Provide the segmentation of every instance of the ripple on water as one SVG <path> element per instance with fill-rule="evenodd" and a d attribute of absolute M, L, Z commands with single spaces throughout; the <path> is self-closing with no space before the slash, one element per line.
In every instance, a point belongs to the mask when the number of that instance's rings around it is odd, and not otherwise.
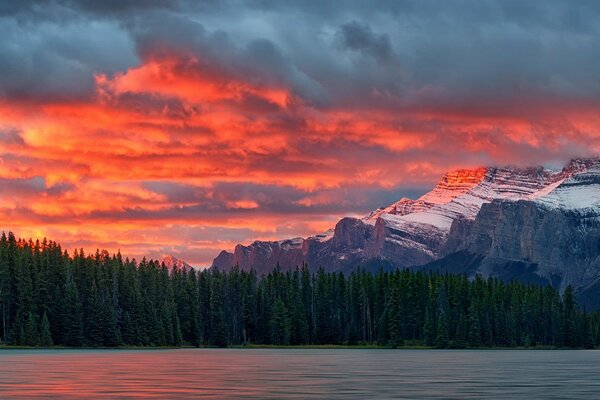
<path fill-rule="evenodd" d="M 593 399 L 600 389 L 600 351 L 534 351 L 496 350 L 484 351 L 438 350 L 260 349 L 179 349 L 175 350 L 57 350 L 24 351 L 14 350 L 0 351 L 0 399 L 38 398 L 96 399 L 107 398 L 164 398 L 181 399 L 204 398 L 253 398 L 260 399 L 283 398 L 412 398 L 544 398 L 549 399 L 570 398 Z"/>

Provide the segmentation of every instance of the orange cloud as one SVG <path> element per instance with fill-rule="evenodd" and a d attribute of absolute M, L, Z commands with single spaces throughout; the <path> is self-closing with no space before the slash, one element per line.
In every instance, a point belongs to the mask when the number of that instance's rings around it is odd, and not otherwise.
<path fill-rule="evenodd" d="M 539 118 L 461 113 L 449 110 L 396 108 L 344 109 L 311 105 L 287 87 L 267 86 L 204 70 L 198 59 L 165 58 L 152 60 L 113 76 L 97 74 L 95 99 L 84 102 L 28 102 L 4 100 L 0 105 L 0 177 L 6 190 L 0 189 L 0 229 L 11 229 L 21 236 L 49 236 L 64 243 L 66 247 L 106 248 L 138 257 L 169 252 L 183 254 L 189 262 L 206 265 L 219 249 L 232 247 L 238 242 L 312 234 L 330 227 L 344 214 L 359 215 L 380 204 L 376 194 L 424 184 L 432 184 L 448 168 L 495 162 L 541 162 L 572 155 L 568 152 L 599 151 L 597 114 L 584 108 L 570 109 L 565 114 L 551 109 L 542 126 Z"/>

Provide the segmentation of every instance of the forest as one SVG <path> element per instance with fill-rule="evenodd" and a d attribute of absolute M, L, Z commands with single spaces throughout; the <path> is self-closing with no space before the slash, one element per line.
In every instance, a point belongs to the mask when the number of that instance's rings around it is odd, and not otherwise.
<path fill-rule="evenodd" d="M 102 250 L 89 255 L 78 249 L 71 255 L 55 242 L 16 239 L 11 232 L 0 237 L 0 340 L 5 345 L 30 346 L 209 346 L 222 347 L 234 345 L 335 345 L 428 346 L 442 348 L 523 347 L 545 346 L 552 347 L 591 348 L 600 346 L 600 314 L 578 309 L 572 288 L 568 287 L 562 296 L 553 288 L 489 279 L 406 270 L 372 273 L 357 270 L 348 275 L 325 272 L 322 268 L 312 272 L 304 265 L 289 271 L 277 269 L 265 276 L 235 268 L 228 272 L 169 269 L 155 261 L 143 260 L 138 262 Z"/>

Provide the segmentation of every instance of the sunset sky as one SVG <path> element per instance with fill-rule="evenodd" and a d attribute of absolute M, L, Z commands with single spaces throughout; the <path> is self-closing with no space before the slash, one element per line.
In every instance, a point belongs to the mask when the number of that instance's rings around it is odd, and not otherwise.
<path fill-rule="evenodd" d="M 570 157 L 596 155 L 600 149 L 600 7 L 599 1 L 390 0 L 374 2 L 358 0 L 152 1 L 21 1 L 0 1 L 0 230 L 13 231 L 17 236 L 55 239 L 70 251 L 83 246 L 88 251 L 104 248 L 138 258 L 171 253 L 195 265 L 208 265 L 220 250 L 258 239 L 277 239 L 321 233 L 345 215 L 359 216 L 406 196 L 415 198 L 432 187 L 447 169 L 495 164 L 562 166 Z"/>

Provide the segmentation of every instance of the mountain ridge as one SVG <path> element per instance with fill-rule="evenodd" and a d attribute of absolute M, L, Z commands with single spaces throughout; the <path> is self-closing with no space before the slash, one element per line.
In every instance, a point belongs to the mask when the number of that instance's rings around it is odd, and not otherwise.
<path fill-rule="evenodd" d="M 375 210 L 363 218 L 342 218 L 333 229 L 324 234 L 303 238 L 266 242 L 256 241 L 247 246 L 237 245 L 232 253 L 224 251 L 213 261 L 213 267 L 225 270 L 236 264 L 243 269 L 254 269 L 259 273 L 266 273 L 278 265 L 284 269 L 307 263 L 312 270 L 322 266 L 327 270 L 348 272 L 360 266 L 371 265 L 384 265 L 388 268 L 411 267 L 433 263 L 458 252 L 473 254 L 481 261 L 473 273 L 503 276 L 498 269 L 502 262 L 527 265 L 535 252 L 537 275 L 562 289 L 569 283 L 583 288 L 593 276 L 600 275 L 600 259 L 596 262 L 594 256 L 600 254 L 600 247 L 594 250 L 593 243 L 600 234 L 594 229 L 600 219 L 600 158 L 574 159 L 558 172 L 542 167 L 492 167 L 456 170 L 446 173 L 432 190 L 416 200 L 404 198 L 388 206 Z M 577 243 L 586 243 L 589 248 L 582 259 L 576 258 L 578 270 L 590 269 L 587 273 L 572 272 L 559 267 L 557 263 L 566 262 Z M 529 251 L 496 251 L 508 245 Z M 489 246 L 481 246 L 484 235 Z M 563 226 L 569 230 L 561 236 Z M 543 228 L 535 225 L 544 222 Z M 523 244 L 515 243 L 517 237 Z"/>

